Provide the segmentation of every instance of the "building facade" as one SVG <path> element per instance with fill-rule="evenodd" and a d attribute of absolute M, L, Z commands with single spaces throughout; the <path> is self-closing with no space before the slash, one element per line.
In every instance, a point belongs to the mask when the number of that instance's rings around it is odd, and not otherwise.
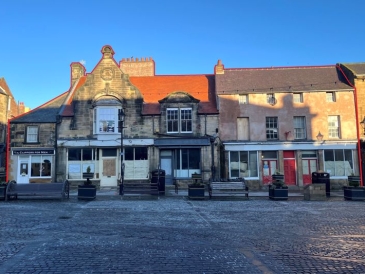
<path fill-rule="evenodd" d="M 220 60 L 215 67 L 216 81 L 216 89 L 218 100 L 218 108 L 220 113 L 219 128 L 224 163 L 223 172 L 228 178 L 245 177 L 250 184 L 251 188 L 259 188 L 272 182 L 272 174 L 279 172 L 285 175 L 285 184 L 302 187 L 312 182 L 311 178 L 312 172 L 322 171 L 330 173 L 332 187 L 339 187 L 347 182 L 347 176 L 353 173 L 359 174 L 358 161 L 356 120 L 353 88 L 341 72 L 338 66 L 266 68 L 244 69 L 226 69 Z"/>
<path fill-rule="evenodd" d="M 5 79 L 6 78 L 1 77 L 0 80 L 0 180 L 5 182 L 6 156 L 6 145 L 8 134 L 8 120 L 13 118 L 30 110 L 24 106 L 24 102 L 17 103 Z"/>
<path fill-rule="evenodd" d="M 361 108 L 356 118 L 356 96 L 363 87 L 362 66 L 358 67 L 355 78 L 354 68 L 340 64 L 328 66 L 307 67 L 247 68 L 225 68 L 220 60 L 215 66 L 213 74 L 193 75 L 155 75 L 155 61 L 151 58 L 129 58 L 116 62 L 113 48 L 107 45 L 101 48 L 101 59 L 89 73 L 80 62 L 71 63 L 70 88 L 64 93 L 36 109 L 11 120 L 9 124 L 11 132 L 9 140 L 8 175 L 19 183 L 63 181 L 67 179 L 74 186 L 84 181 L 83 175 L 89 168 L 93 175 L 92 182 L 102 187 L 116 187 L 124 173 L 124 180 L 135 181 L 151 180 L 151 172 L 157 169 L 165 170 L 165 184 L 185 184 L 191 182 L 192 173 L 202 174 L 203 181 L 221 178 L 228 179 L 245 178 L 251 189 L 259 189 L 270 183 L 274 173 L 279 172 L 285 175 L 285 184 L 301 188 L 312 182 L 312 173 L 322 171 L 330 174 L 332 188 L 338 188 L 347 183 L 347 176 L 361 173 L 359 162 L 359 122 L 362 116 Z"/>
<path fill-rule="evenodd" d="M 218 114 L 214 92 L 214 75 L 193 75 L 161 76 L 155 75 L 155 64 L 152 58 L 122 59 L 118 64 L 114 58 L 114 50 L 108 45 L 101 48 L 102 58 L 89 74 L 81 63 L 71 63 L 71 88 L 60 96 L 25 115 L 11 120 L 12 140 L 10 160 L 10 177 L 19 183 L 63 181 L 67 179 L 72 184 L 78 185 L 83 179 L 83 175 L 89 167 L 93 175 L 92 182 L 102 187 L 116 187 L 121 177 L 123 163 L 124 169 L 124 180 L 148 180 L 153 170 L 164 169 L 166 184 L 190 182 L 193 173 L 202 174 L 204 180 L 209 180 L 213 169 L 211 162 L 218 163 L 218 155 L 212 153 L 211 137 L 217 133 L 218 123 Z M 212 161 L 212 155 L 217 159 Z"/>

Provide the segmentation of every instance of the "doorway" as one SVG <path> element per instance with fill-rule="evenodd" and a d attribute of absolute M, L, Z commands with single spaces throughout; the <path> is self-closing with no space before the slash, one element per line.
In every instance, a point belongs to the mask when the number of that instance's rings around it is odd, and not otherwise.
<path fill-rule="evenodd" d="M 25 184 L 29 183 L 29 163 L 28 159 L 20 159 L 19 161 L 17 178 L 16 181 L 19 184 Z"/>
<path fill-rule="evenodd" d="M 116 187 L 117 185 L 117 149 L 113 148 L 103 148 L 101 152 L 100 170 L 101 178 L 100 183 L 100 187 Z"/>

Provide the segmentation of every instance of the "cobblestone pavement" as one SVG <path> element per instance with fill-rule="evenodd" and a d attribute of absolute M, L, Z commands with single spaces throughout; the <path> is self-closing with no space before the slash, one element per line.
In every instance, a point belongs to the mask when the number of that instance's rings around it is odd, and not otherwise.
<path fill-rule="evenodd" d="M 0 202 L 0 224 L 2 228 L 0 235 L 0 273 L 193 273 L 340 273 L 365 273 L 365 219 L 364 202 L 345 201 L 339 198 L 332 198 L 327 201 L 306 201 L 295 199 L 284 201 L 273 201 L 266 199 L 252 199 L 240 201 L 189 201 L 185 197 L 171 198 L 167 197 L 156 200 L 123 200 L 117 197 L 101 197 L 89 202 L 79 201 L 73 196 L 68 201 L 50 200 L 20 199 L 16 201 Z"/>

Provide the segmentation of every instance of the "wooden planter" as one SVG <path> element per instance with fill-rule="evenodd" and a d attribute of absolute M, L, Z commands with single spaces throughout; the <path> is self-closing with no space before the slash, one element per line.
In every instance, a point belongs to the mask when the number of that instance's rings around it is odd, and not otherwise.
<path fill-rule="evenodd" d="M 344 198 L 345 200 L 349 200 L 364 201 L 365 199 L 365 187 L 357 187 L 345 186 L 344 189 Z"/>
<path fill-rule="evenodd" d="M 83 200 L 92 200 L 96 198 L 96 186 L 94 185 L 79 185 L 78 188 L 78 199 Z"/>
<path fill-rule="evenodd" d="M 205 185 L 199 185 L 189 184 L 188 187 L 188 198 L 191 199 L 204 199 L 205 197 Z"/>
<path fill-rule="evenodd" d="M 288 198 L 288 189 L 287 187 L 283 187 L 281 188 L 269 186 L 269 199 L 274 200 L 287 200 Z"/>

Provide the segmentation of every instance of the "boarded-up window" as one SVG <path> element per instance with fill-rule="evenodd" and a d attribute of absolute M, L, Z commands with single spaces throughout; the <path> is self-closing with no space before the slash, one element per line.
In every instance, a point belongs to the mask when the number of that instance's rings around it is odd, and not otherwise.
<path fill-rule="evenodd" d="M 245 117 L 241 117 L 237 118 L 237 140 L 249 140 L 249 118 Z"/>

